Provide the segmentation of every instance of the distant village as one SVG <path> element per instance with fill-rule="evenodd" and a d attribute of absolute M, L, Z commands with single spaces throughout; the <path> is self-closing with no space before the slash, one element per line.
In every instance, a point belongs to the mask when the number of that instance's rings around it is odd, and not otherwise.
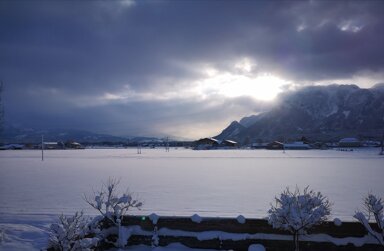
<path fill-rule="evenodd" d="M 343 138 L 336 142 L 332 142 L 328 143 L 324 142 L 318 142 L 310 143 L 304 138 L 300 141 L 288 142 L 288 143 L 277 141 L 270 142 L 266 143 L 252 143 L 249 145 L 245 146 L 246 148 L 257 149 L 280 150 L 301 150 L 318 149 L 322 149 L 337 148 L 341 150 L 349 150 L 349 148 L 364 147 L 383 147 L 383 142 L 377 141 L 368 140 L 362 141 L 356 138 Z M 213 138 L 203 138 L 196 141 L 194 148 L 196 150 L 225 149 L 231 149 L 244 147 L 239 144 L 235 141 L 231 140 L 220 140 Z"/>
<path fill-rule="evenodd" d="M 40 149 L 51 150 L 74 150 L 89 148 L 133 148 L 137 147 L 144 148 L 165 148 L 169 147 L 178 148 L 187 148 L 195 150 L 235 149 L 257 149 L 280 150 L 299 150 L 322 149 L 326 149 L 335 148 L 342 151 L 351 151 L 355 148 L 364 147 L 380 147 L 383 149 L 383 141 L 367 140 L 361 140 L 352 137 L 348 138 L 343 138 L 335 142 L 309 142 L 304 136 L 300 141 L 286 142 L 277 141 L 267 142 L 261 142 L 246 144 L 245 145 L 229 139 L 221 140 L 212 137 L 208 137 L 193 141 L 168 141 L 157 139 L 129 142 L 95 142 L 97 143 L 88 142 L 80 143 L 72 140 L 64 142 L 45 142 L 37 144 L 28 143 L 26 144 L 7 144 L 0 146 L 0 150 Z"/>

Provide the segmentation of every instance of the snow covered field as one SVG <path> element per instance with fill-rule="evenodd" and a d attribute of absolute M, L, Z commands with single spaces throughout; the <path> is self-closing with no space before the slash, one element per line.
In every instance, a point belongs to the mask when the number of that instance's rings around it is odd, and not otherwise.
<path fill-rule="evenodd" d="M 7 151 L 0 151 L 0 242 L 0 250 L 12 250 L 12 243 L 22 242 L 26 243 L 26 250 L 44 247 L 49 224 L 55 220 L 58 213 L 71 214 L 79 210 L 84 210 L 86 214 L 96 214 L 82 199 L 83 194 L 92 194 L 92 188 L 97 188 L 110 177 L 121 178 L 121 188 L 129 187 L 144 203 L 143 209 L 132 213 L 148 215 L 153 212 L 159 215 L 178 215 L 189 216 L 196 213 L 202 216 L 236 217 L 241 214 L 247 217 L 265 217 L 273 198 L 287 187 L 303 187 L 309 185 L 312 189 L 320 191 L 333 202 L 332 216 L 351 221 L 355 210 L 362 207 L 362 198 L 370 191 L 383 197 L 384 189 L 384 157 L 378 155 L 379 149 L 364 149 L 346 152 L 332 150 L 288 151 L 248 150 L 230 150 L 196 151 L 178 148 L 167 152 L 163 149 L 142 149 L 142 154 L 138 155 L 136 149 L 109 149 L 59 150 L 45 151 L 45 160 L 41 162 L 41 152 L 33 150 Z"/>

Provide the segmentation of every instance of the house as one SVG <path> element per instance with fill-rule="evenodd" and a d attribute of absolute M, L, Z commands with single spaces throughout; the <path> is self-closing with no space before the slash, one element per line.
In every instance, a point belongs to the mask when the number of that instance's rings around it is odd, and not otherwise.
<path fill-rule="evenodd" d="M 268 144 L 269 143 L 252 143 L 251 145 L 251 149 L 266 149 Z"/>
<path fill-rule="evenodd" d="M 298 142 L 288 143 L 284 144 L 284 149 L 295 150 L 307 150 L 311 148 L 309 145 L 301 141 L 296 141 Z"/>
<path fill-rule="evenodd" d="M 360 147 L 362 144 L 358 139 L 354 138 L 344 138 L 340 140 L 338 144 L 339 147 Z"/>
<path fill-rule="evenodd" d="M 330 145 L 324 142 L 316 142 L 312 144 L 311 143 L 311 147 L 315 149 L 322 149 L 324 150 L 329 148 L 330 146 Z"/>
<path fill-rule="evenodd" d="M 64 149 L 64 143 L 60 142 L 43 142 L 44 149 Z M 41 148 L 41 144 L 40 143 L 39 148 Z"/>
<path fill-rule="evenodd" d="M 195 148 L 193 149 L 199 150 L 203 150 L 210 149 L 218 147 L 220 143 L 217 139 L 213 138 L 203 138 L 196 141 L 195 142 Z"/>
<path fill-rule="evenodd" d="M 196 141 L 196 144 L 200 145 L 204 145 L 217 146 L 219 145 L 219 141 L 217 139 L 213 138 L 201 138 L 203 139 L 198 139 L 200 140 Z"/>
<path fill-rule="evenodd" d="M 223 140 L 220 145 L 226 147 L 235 147 L 239 144 L 237 142 L 230 140 Z"/>
<path fill-rule="evenodd" d="M 65 143 L 65 147 L 71 149 L 84 149 L 85 147 L 81 145 L 81 144 L 74 141 L 69 141 Z"/>
<path fill-rule="evenodd" d="M 266 149 L 273 150 L 283 150 L 284 148 L 284 144 L 278 141 L 273 141 L 275 142 L 272 142 L 268 144 L 267 143 Z"/>
<path fill-rule="evenodd" d="M 0 150 L 20 150 L 24 148 L 24 145 L 20 144 L 6 144 L 8 145 L 4 145 L 0 147 Z"/>

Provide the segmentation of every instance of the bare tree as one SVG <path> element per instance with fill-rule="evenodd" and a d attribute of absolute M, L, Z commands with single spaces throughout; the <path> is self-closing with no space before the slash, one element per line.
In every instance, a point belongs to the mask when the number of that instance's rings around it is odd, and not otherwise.
<path fill-rule="evenodd" d="M 384 206 L 382 199 L 372 194 L 368 194 L 364 201 L 364 207 L 366 211 L 367 216 L 362 212 L 359 211 L 355 213 L 354 217 L 363 225 L 370 235 L 374 237 L 378 242 L 380 244 L 384 247 L 384 214 L 383 210 Z M 372 215 L 376 224 L 376 228 L 379 230 L 378 232 L 373 229 L 369 223 L 370 222 Z"/>
<path fill-rule="evenodd" d="M 133 199 L 132 194 L 128 192 L 128 191 L 121 196 L 118 196 L 116 191 L 120 182 L 121 181 L 114 178 L 109 178 L 107 183 L 102 185 L 102 186 L 98 191 L 94 191 L 93 197 L 84 196 L 85 201 L 92 207 L 98 211 L 105 218 L 116 224 L 117 223 L 116 219 L 121 219 L 123 215 L 127 213 L 129 209 L 134 208 L 140 209 L 143 203 L 135 199 Z"/>
<path fill-rule="evenodd" d="M 280 194 L 280 197 L 275 197 L 275 205 L 271 205 L 271 208 L 268 212 L 268 222 L 275 228 L 290 231 L 293 235 L 293 240 L 296 251 L 299 251 L 299 235 L 306 234 L 309 229 L 325 221 L 330 214 L 331 204 L 328 199 L 319 192 L 315 192 L 307 187 L 304 190 L 302 194 L 297 187 L 293 192 L 288 188 Z"/>
<path fill-rule="evenodd" d="M 135 208 L 140 209 L 143 203 L 137 200 L 138 199 L 133 199 L 133 195 L 127 191 L 127 192 L 120 196 L 117 194 L 117 190 L 120 180 L 113 178 L 109 178 L 107 183 L 102 185 L 100 189 L 94 192 L 92 196 L 84 196 L 84 200 L 92 207 L 98 211 L 102 216 L 107 221 L 118 227 L 118 235 L 117 246 L 122 247 L 126 244 L 128 236 L 124 234 L 121 225 L 121 221 L 124 215 L 126 215 L 129 210 Z"/>

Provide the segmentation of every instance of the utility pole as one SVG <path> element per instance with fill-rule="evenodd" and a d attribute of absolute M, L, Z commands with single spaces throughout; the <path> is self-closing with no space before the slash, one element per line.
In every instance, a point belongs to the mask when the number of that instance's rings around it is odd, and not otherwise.
<path fill-rule="evenodd" d="M 44 161 L 44 136 L 42 135 L 41 145 L 42 155 L 41 154 L 42 159 L 40 160 Z"/>
<path fill-rule="evenodd" d="M 137 154 L 141 154 L 141 145 L 142 144 L 138 143 L 137 148 Z"/>
<path fill-rule="evenodd" d="M 169 152 L 169 137 L 166 137 L 166 142 L 165 146 L 166 152 Z"/>

